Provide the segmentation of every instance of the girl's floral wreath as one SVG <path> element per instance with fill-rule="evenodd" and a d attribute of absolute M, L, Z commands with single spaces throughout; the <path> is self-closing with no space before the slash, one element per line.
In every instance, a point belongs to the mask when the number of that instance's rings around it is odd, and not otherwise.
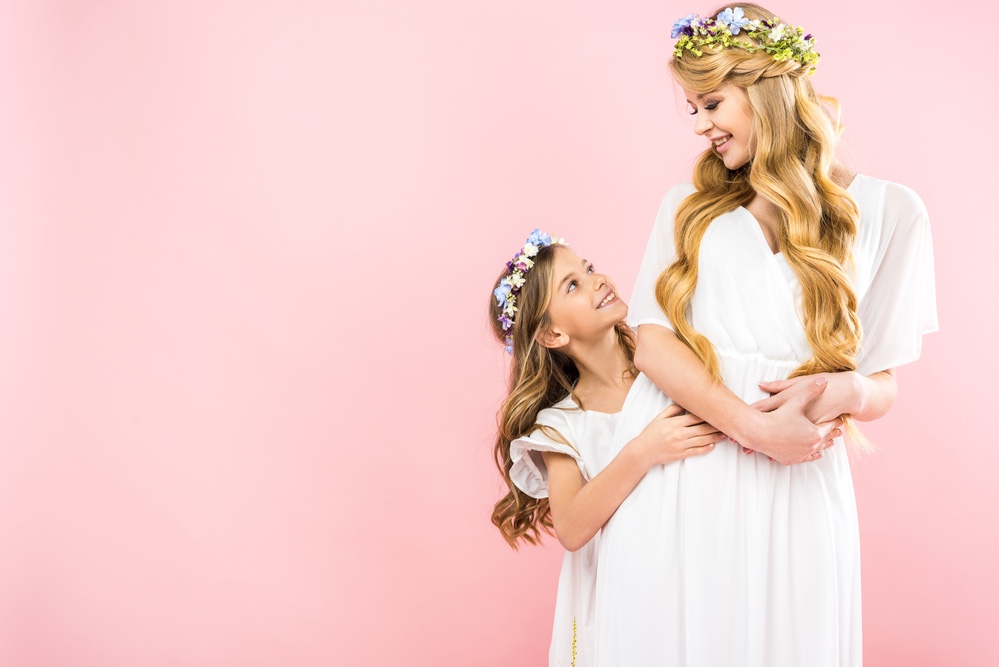
<path fill-rule="evenodd" d="M 564 239 L 554 237 L 536 228 L 528 237 L 524 246 L 506 265 L 510 273 L 501 280 L 499 285 L 493 293 L 502 312 L 498 318 L 504 332 L 508 332 L 505 337 L 506 351 L 511 354 L 513 350 L 513 339 L 510 331 L 514 324 L 514 320 L 517 310 L 517 298 L 525 281 L 525 275 L 534 265 L 533 257 L 537 255 L 540 248 L 555 244 L 565 245 Z"/>
<path fill-rule="evenodd" d="M 702 18 L 695 14 L 690 14 L 676 21 L 672 27 L 671 38 L 680 37 L 675 46 L 674 57 L 682 58 L 686 50 L 698 58 L 703 55 L 702 48 L 715 46 L 740 48 L 750 52 L 763 51 L 771 55 L 775 61 L 795 60 L 804 67 L 809 67 L 808 74 L 813 73 L 820 56 L 815 50 L 815 40 L 811 34 L 805 34 L 802 28 L 795 28 L 780 22 L 778 18 L 768 21 L 746 19 L 743 8 L 726 8 L 714 18 Z M 743 32 L 760 43 L 758 44 L 734 38 Z"/>

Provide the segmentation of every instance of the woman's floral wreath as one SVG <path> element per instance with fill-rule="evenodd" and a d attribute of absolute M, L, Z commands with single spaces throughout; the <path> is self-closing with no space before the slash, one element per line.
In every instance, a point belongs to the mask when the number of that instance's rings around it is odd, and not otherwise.
<path fill-rule="evenodd" d="M 811 34 L 805 34 L 802 28 L 795 28 L 780 22 L 778 18 L 769 21 L 751 20 L 747 19 L 742 8 L 727 8 L 714 18 L 702 18 L 695 14 L 690 14 L 674 22 L 671 34 L 672 38 L 680 37 L 675 46 L 674 57 L 682 58 L 686 50 L 698 58 L 703 55 L 702 48 L 715 46 L 741 48 L 750 52 L 763 51 L 771 55 L 775 61 L 795 60 L 804 67 L 809 67 L 809 74 L 814 72 L 820 55 L 815 51 L 815 40 Z M 760 44 L 734 39 L 743 31 L 751 38 L 758 40 Z"/>
<path fill-rule="evenodd" d="M 504 332 L 508 332 L 505 337 L 506 351 L 511 354 L 513 350 L 513 337 L 509 332 L 512 328 L 517 310 L 517 298 L 525 281 L 525 275 L 534 265 L 533 258 L 537 255 L 540 248 L 555 244 L 565 245 L 564 239 L 554 237 L 536 228 L 528 237 L 522 249 L 506 264 L 509 274 L 501 279 L 499 285 L 493 293 L 502 312 L 498 318 Z"/>

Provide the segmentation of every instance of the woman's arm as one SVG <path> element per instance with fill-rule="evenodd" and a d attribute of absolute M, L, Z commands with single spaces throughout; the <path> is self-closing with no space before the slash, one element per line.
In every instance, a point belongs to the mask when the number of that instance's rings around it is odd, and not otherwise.
<path fill-rule="evenodd" d="M 589 482 L 584 479 L 576 462 L 568 455 L 555 452 L 542 452 L 548 473 L 549 487 L 549 499 L 556 535 L 566 550 L 575 551 L 587 544 L 612 515 L 649 469 L 654 465 L 667 463 L 710 451 L 716 442 L 725 436 L 692 414 L 685 414 L 680 406 L 672 405 L 651 421 L 640 435 L 626 444 L 615 458 Z"/>
<path fill-rule="evenodd" d="M 872 421 L 885 415 L 892 407 L 897 397 L 897 386 L 894 369 L 889 369 L 866 376 L 854 371 L 834 373 L 822 373 L 797 377 L 788 380 L 760 382 L 760 388 L 773 395 L 756 403 L 752 407 L 766 412 L 777 408 L 806 387 L 808 383 L 822 376 L 827 382 L 827 387 L 820 397 L 810 403 L 805 410 L 805 415 L 814 422 L 826 421 L 847 413 L 859 421 Z"/>
<path fill-rule="evenodd" d="M 782 464 L 798 463 L 815 458 L 825 444 L 826 436 L 841 424 L 838 419 L 816 425 L 805 416 L 805 409 L 826 389 L 826 379 L 820 377 L 806 383 L 772 411 L 763 412 L 747 404 L 711 375 L 697 356 L 668 328 L 652 324 L 638 326 L 638 342 L 635 359 L 635 365 L 676 402 L 695 413 L 744 446 L 766 454 Z"/>

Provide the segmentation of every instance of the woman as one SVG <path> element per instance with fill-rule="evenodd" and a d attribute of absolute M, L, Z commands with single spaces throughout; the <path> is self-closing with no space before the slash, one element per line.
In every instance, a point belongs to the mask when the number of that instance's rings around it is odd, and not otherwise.
<path fill-rule="evenodd" d="M 639 328 L 635 365 L 681 406 L 697 414 L 755 454 L 745 455 L 735 443 L 647 475 L 604 529 L 597 588 L 597 614 L 618 617 L 616 633 L 597 636 L 596 664 L 785 667 L 861 664 L 859 534 L 852 481 L 845 447 L 832 447 L 818 460 L 823 424 L 843 413 L 861 421 L 883 416 L 895 400 L 894 367 L 918 358 L 922 334 L 936 329 L 931 246 L 926 211 L 916 194 L 901 185 L 851 173 L 833 158 L 838 127 L 820 103 L 808 79 L 818 59 L 811 35 L 781 23 L 760 6 L 744 5 L 712 13 L 713 18 L 685 17 L 673 27 L 678 41 L 670 67 L 696 117 L 695 131 L 710 143 L 694 169 L 694 184 L 675 187 L 664 198 L 636 283 L 629 323 Z"/>

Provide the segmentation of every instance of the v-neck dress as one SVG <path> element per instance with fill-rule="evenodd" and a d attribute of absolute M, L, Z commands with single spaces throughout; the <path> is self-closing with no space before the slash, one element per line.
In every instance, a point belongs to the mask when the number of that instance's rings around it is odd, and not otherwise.
<path fill-rule="evenodd" d="M 853 485 L 846 449 L 840 442 L 814 462 L 785 467 L 725 441 L 708 454 L 651 470 L 604 527 L 598 557 L 595 660 L 597 665 L 716 667 L 857 667 L 862 661 L 859 530 Z M 725 385 L 748 403 L 765 397 L 757 382 L 785 378 L 811 355 L 801 319 L 799 282 L 784 257 L 771 251 L 756 219 L 743 207 L 715 218 L 703 236 L 698 261 L 698 280 L 690 305 L 691 323 L 714 344 Z M 863 330 L 858 371 L 869 374 L 915 360 L 920 353 L 922 335 L 937 329 L 930 230 L 925 208 L 914 192 L 900 185 L 861 175 L 848 188 L 862 209 L 854 253 L 854 282 Z M 660 272 L 674 260 L 673 231 L 675 210 L 694 187 L 685 184 L 672 189 L 663 200 L 644 258 L 630 305 L 629 324 L 672 326 L 655 300 L 654 287 Z M 649 381 L 635 387 L 618 433 L 619 445 L 635 434 L 669 402 Z"/>

